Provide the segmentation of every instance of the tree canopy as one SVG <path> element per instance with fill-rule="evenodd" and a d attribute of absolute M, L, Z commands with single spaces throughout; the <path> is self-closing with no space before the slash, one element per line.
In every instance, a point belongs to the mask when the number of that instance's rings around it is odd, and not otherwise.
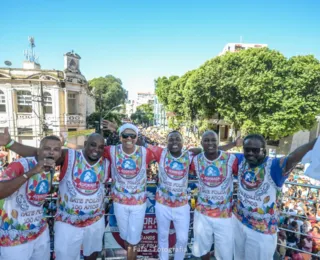
<path fill-rule="evenodd" d="M 136 112 L 131 115 L 131 119 L 134 123 L 139 124 L 149 124 L 147 125 L 153 124 L 154 115 L 153 110 L 153 106 L 150 104 L 143 104 L 139 106 L 138 106 L 136 110 Z"/>
<path fill-rule="evenodd" d="M 89 81 L 89 87 L 94 95 L 96 100 L 97 111 L 106 112 L 110 110 L 116 106 L 124 103 L 127 97 L 127 92 L 122 86 L 122 81 L 118 78 L 111 75 L 108 75 L 104 77 L 95 78 Z"/>
<path fill-rule="evenodd" d="M 298 131 L 312 128 L 315 123 L 315 118 L 320 112 L 320 63 L 314 56 L 310 55 L 287 58 L 280 52 L 266 48 L 257 49 L 253 48 L 233 53 L 227 53 L 209 60 L 196 70 L 190 71 L 181 77 L 159 78 L 155 81 L 156 85 L 156 93 L 168 111 L 173 112 L 185 121 L 192 122 L 210 119 L 217 116 L 222 118 L 244 134 L 251 133 L 259 133 L 270 139 L 276 140 L 294 133 Z"/>

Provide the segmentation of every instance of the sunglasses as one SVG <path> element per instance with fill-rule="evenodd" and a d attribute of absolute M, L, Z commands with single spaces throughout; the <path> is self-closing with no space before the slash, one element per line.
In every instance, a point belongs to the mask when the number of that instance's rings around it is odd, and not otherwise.
<path fill-rule="evenodd" d="M 244 152 L 248 153 L 252 151 L 253 153 L 257 154 L 264 150 L 264 148 L 256 148 L 247 147 L 243 148 Z"/>
<path fill-rule="evenodd" d="M 134 139 L 138 136 L 135 134 L 128 134 L 122 133 L 121 135 L 123 139 L 128 139 L 130 137 L 132 139 Z"/>

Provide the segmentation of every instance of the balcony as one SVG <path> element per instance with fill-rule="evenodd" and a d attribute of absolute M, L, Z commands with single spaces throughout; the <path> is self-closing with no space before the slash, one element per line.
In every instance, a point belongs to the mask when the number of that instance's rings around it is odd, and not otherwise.
<path fill-rule="evenodd" d="M 69 128 L 69 126 L 78 127 L 85 127 L 86 121 L 85 117 L 81 115 L 66 115 L 66 124 Z"/>
<path fill-rule="evenodd" d="M 18 128 L 21 127 L 26 127 L 32 125 L 33 123 L 32 121 L 34 116 L 33 115 L 32 113 L 17 113 L 17 117 L 15 118 L 17 118 L 16 123 Z"/>

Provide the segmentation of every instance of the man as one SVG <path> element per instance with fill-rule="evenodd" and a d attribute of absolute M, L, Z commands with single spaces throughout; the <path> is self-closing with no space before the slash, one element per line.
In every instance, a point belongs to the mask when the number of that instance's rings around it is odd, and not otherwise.
<path fill-rule="evenodd" d="M 146 209 L 146 203 L 147 167 L 154 158 L 153 153 L 145 148 L 136 145 L 139 131 L 136 126 L 127 123 L 121 126 L 119 130 L 121 144 L 114 146 L 106 146 L 104 156 L 110 160 L 111 164 L 111 176 L 113 181 L 112 186 L 112 196 L 115 214 L 120 233 L 121 238 L 125 241 L 127 250 L 127 259 L 132 260 L 137 259 L 137 246 L 141 239 Z"/>
<path fill-rule="evenodd" d="M 159 165 L 159 182 L 156 193 L 156 203 L 155 207 L 158 233 L 158 248 L 160 260 L 169 260 L 169 244 L 168 240 L 171 220 L 173 222 L 176 233 L 175 260 L 183 260 L 185 255 L 188 239 L 190 219 L 190 207 L 188 203 L 188 197 L 187 193 L 189 169 L 191 162 L 191 154 L 187 151 L 182 151 L 183 145 L 183 139 L 181 134 L 177 131 L 171 131 L 167 137 L 167 148 L 164 149 L 156 146 L 148 145 L 148 149 L 152 150 Z"/>
<path fill-rule="evenodd" d="M 188 236 L 190 221 L 190 207 L 188 203 L 188 197 L 187 193 L 189 168 L 192 158 L 191 154 L 195 155 L 200 153 L 202 149 L 196 148 L 191 149 L 188 151 L 183 151 L 183 138 L 180 132 L 176 131 L 171 131 L 167 137 L 167 148 L 163 148 L 147 144 L 146 147 L 153 152 L 156 159 L 159 165 L 159 182 L 156 194 L 156 212 L 158 235 L 158 248 L 160 260 L 169 259 L 169 243 L 168 241 L 170 225 L 171 221 L 173 221 L 176 233 L 176 237 L 177 241 L 175 247 L 175 254 L 174 259 L 184 259 L 188 240 Z M 240 146 L 242 141 L 239 137 L 237 141 L 218 148 L 222 150 L 227 150 L 232 148 L 237 145 Z M 109 130 L 113 131 L 117 128 L 113 123 L 105 120 L 104 125 L 108 127 Z M 147 139 L 144 135 L 140 137 Z"/>
<path fill-rule="evenodd" d="M 50 244 L 49 231 L 46 220 L 43 216 L 43 205 L 51 187 L 53 177 L 50 173 L 50 169 L 54 169 L 55 163 L 61 155 L 61 143 L 59 138 L 55 136 L 47 136 L 41 140 L 39 149 L 34 157 L 26 158 L 22 158 L 10 164 L 6 170 L 0 173 L 0 213 L 0 260 L 14 260 L 18 259 L 35 260 L 50 260 Z"/>
<path fill-rule="evenodd" d="M 88 138 L 82 151 L 68 150 L 63 150 L 62 155 L 56 163 L 62 166 L 59 178 L 60 181 L 59 186 L 58 208 L 55 220 L 55 238 L 54 243 L 56 258 L 58 260 L 74 260 L 79 259 L 80 255 L 81 245 L 83 245 L 83 251 L 85 260 L 93 260 L 97 258 L 98 254 L 102 249 L 102 241 L 105 227 L 104 214 L 104 183 L 107 179 L 108 175 L 109 161 L 103 158 L 102 155 L 104 148 L 104 140 L 102 136 L 98 134 L 92 134 Z M 36 148 L 24 146 L 16 142 L 10 141 L 13 142 L 10 149 L 22 155 L 31 155 L 37 152 Z M 12 140 L 6 129 L 4 134 L 0 135 L 0 145 Z M 86 177 L 90 175 L 90 178 Z"/>
<path fill-rule="evenodd" d="M 252 134 L 245 137 L 243 147 L 244 155 L 237 155 L 239 161 L 238 182 L 238 196 L 233 208 L 234 218 L 233 217 L 235 237 L 235 260 L 251 259 L 260 260 L 269 260 L 273 258 L 277 243 L 277 236 L 278 216 L 277 199 L 282 187 L 290 172 L 308 151 L 312 149 L 316 140 L 301 146 L 286 157 L 278 158 L 270 158 L 266 156 L 266 140 L 260 135 Z"/>
<path fill-rule="evenodd" d="M 77 260 L 80 256 L 81 245 L 83 245 L 84 260 L 95 260 L 102 249 L 102 241 L 105 229 L 104 208 L 104 184 L 108 177 L 109 161 L 103 158 L 102 154 L 104 150 L 104 138 L 99 134 L 91 134 L 84 144 L 84 149 L 79 151 L 69 149 L 64 159 L 63 167 L 60 176 L 58 206 L 54 229 L 55 229 L 55 236 L 54 247 L 57 260 Z"/>
<path fill-rule="evenodd" d="M 193 158 L 191 170 L 195 172 L 199 180 L 199 191 L 196 209 L 194 215 L 194 234 L 193 255 L 204 260 L 210 260 L 210 252 L 213 242 L 215 246 L 214 250 L 216 259 L 221 260 L 233 260 L 233 244 L 232 213 L 233 175 L 238 170 L 237 158 L 233 155 L 218 150 L 218 135 L 213 131 L 206 131 L 202 136 L 201 144 L 204 151 Z"/>

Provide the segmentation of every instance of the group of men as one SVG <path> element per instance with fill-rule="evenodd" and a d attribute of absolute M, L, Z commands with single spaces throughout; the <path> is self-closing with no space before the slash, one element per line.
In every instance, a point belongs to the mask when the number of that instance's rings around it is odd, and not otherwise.
<path fill-rule="evenodd" d="M 270 158 L 266 156 L 266 143 L 261 135 L 249 135 L 243 141 L 244 154 L 229 154 L 223 151 L 233 146 L 218 147 L 218 138 L 216 132 L 208 131 L 203 134 L 201 142 L 203 149 L 183 150 L 183 137 L 178 131 L 172 131 L 167 138 L 167 149 L 149 145 L 141 146 L 136 145 L 139 132 L 138 128 L 131 124 L 123 124 L 119 130 L 121 144 L 114 146 L 105 146 L 103 136 L 94 133 L 86 140 L 83 150 L 61 149 L 62 144 L 58 137 L 53 136 L 45 137 L 41 142 L 39 149 L 22 145 L 13 141 L 7 131 L 0 136 L 1 144 L 25 157 L 11 164 L 4 172 L 0 173 L 0 199 L 4 199 L 3 205 L 0 204 L 0 260 L 29 259 L 36 260 L 49 259 L 49 236 L 45 219 L 42 216 L 42 206 L 52 183 L 51 169 L 56 165 L 60 165 L 58 209 L 55 219 L 55 238 L 54 245 L 57 260 L 78 260 L 82 244 L 86 260 L 96 259 L 98 253 L 102 248 L 102 239 L 105 227 L 103 215 L 104 184 L 111 170 L 113 204 L 121 238 L 126 242 L 127 259 L 136 259 L 142 232 L 146 207 L 147 166 L 153 161 L 157 161 L 159 165 L 159 180 L 156 196 L 156 215 L 158 226 L 158 249 L 160 259 L 169 259 L 168 242 L 170 222 L 173 221 L 177 239 L 174 259 L 184 259 L 187 244 L 190 219 L 190 210 L 187 193 L 188 177 L 195 174 L 198 178 L 199 193 L 194 218 L 194 236 L 193 255 L 209 260 L 211 245 L 215 244 L 215 255 L 217 259 L 271 259 L 276 248 L 277 216 L 277 198 L 281 188 L 290 171 L 314 145 L 315 141 L 305 144 L 284 158 Z M 238 179 L 239 184 L 237 201 L 232 201 L 234 176 Z"/>

